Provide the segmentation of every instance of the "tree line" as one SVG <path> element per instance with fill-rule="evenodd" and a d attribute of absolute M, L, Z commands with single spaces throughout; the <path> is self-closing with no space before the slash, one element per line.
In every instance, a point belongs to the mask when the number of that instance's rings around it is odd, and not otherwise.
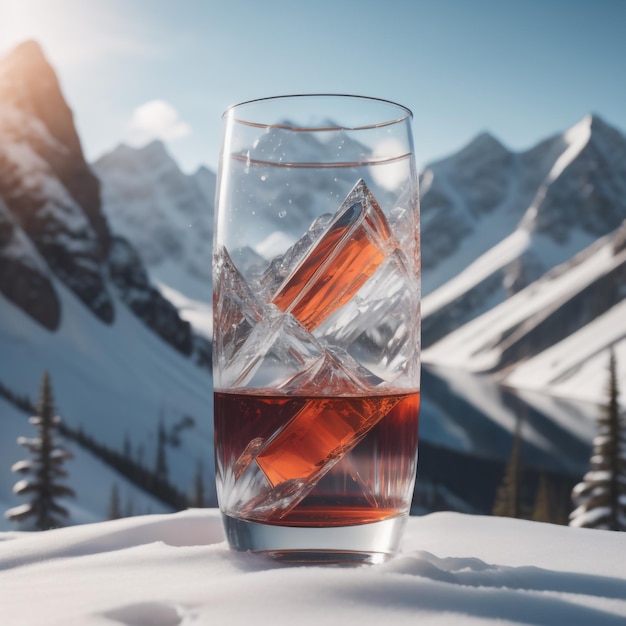
<path fill-rule="evenodd" d="M 166 451 L 167 438 L 163 421 L 159 422 L 155 463 L 153 468 L 147 467 L 142 461 L 133 459 L 130 450 L 130 440 L 126 437 L 122 451 L 116 450 L 99 442 L 80 427 L 75 429 L 62 422 L 55 413 L 53 393 L 49 374 L 46 370 L 42 377 L 38 402 L 35 406 L 28 397 L 18 395 L 0 383 L 0 394 L 21 410 L 32 415 L 29 420 L 36 428 L 35 437 L 19 437 L 17 443 L 28 450 L 29 458 L 19 461 L 12 466 L 11 470 L 22 477 L 15 483 L 13 490 L 15 494 L 27 497 L 28 501 L 6 511 L 5 516 L 12 521 L 23 523 L 24 527 L 42 530 L 63 526 L 68 517 L 68 510 L 59 500 L 75 497 L 73 490 L 63 483 L 68 474 L 64 464 L 73 456 L 61 443 L 61 437 L 74 442 L 106 463 L 130 482 L 176 511 L 191 506 L 204 506 L 204 486 L 200 461 L 190 496 L 176 487 L 169 479 Z M 114 483 L 109 498 L 109 517 L 122 517 L 122 510 L 119 504 L 119 487 Z M 125 513 L 132 514 L 132 505 L 128 505 Z"/>
<path fill-rule="evenodd" d="M 609 354 L 608 377 L 605 402 L 600 409 L 597 424 L 597 434 L 593 441 L 590 463 L 590 469 L 574 487 L 570 495 L 573 510 L 569 511 L 563 506 L 563 501 L 545 474 L 540 479 L 533 506 L 529 508 L 527 495 L 524 490 L 521 429 L 524 419 L 518 418 L 510 458 L 500 485 L 496 493 L 493 509 L 494 515 L 565 524 L 575 527 L 592 528 L 619 531 L 626 531 L 626 414 L 620 408 L 616 358 L 613 348 Z"/>

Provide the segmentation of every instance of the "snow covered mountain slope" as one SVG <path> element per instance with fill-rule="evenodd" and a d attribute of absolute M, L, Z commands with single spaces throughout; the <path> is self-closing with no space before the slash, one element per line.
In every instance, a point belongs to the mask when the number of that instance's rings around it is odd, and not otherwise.
<path fill-rule="evenodd" d="M 206 473 L 207 495 L 214 499 L 212 480 L 213 455 L 212 446 L 212 381 L 210 373 L 167 345 L 118 301 L 114 301 L 117 313 L 115 323 L 107 326 L 90 313 L 66 287 L 55 279 L 54 287 L 59 295 L 63 315 L 58 330 L 52 334 L 0 295 L 0 343 L 2 350 L 0 361 L 0 381 L 15 394 L 35 399 L 43 369 L 50 372 L 57 411 L 67 425 L 118 451 L 122 450 L 126 438 L 130 443 L 134 460 L 146 467 L 155 467 L 158 425 L 161 421 L 168 433 L 179 433 L 177 440 L 171 439 L 166 451 L 170 480 L 187 494 L 191 490 L 198 462 L 202 462 Z M 111 485 L 94 483 L 94 490 L 103 492 L 100 497 L 106 502 Z M 2 421 L 2 438 L 10 442 L 13 429 L 6 430 Z M 19 455 L 24 453 L 13 439 L 12 444 Z M 1 472 L 8 473 L 9 464 Z M 0 493 L 0 501 L 8 496 Z"/>
<path fill-rule="evenodd" d="M 589 115 L 562 135 L 554 137 L 523 153 L 511 153 L 490 136 L 482 135 L 460 152 L 427 168 L 422 177 L 422 246 L 424 303 L 423 338 L 426 347 L 525 287 L 555 266 L 566 261 L 601 237 L 615 230 L 626 217 L 626 137 L 597 117 Z"/>
<path fill-rule="evenodd" d="M 609 346 L 614 346 L 620 370 L 619 379 L 626 389 L 626 316 L 624 306 L 626 295 L 626 248 L 622 243 L 626 233 L 626 221 L 624 226 L 594 244 L 516 294 L 454 331 L 424 351 L 423 356 L 425 362 L 477 372 L 500 371 L 499 375 L 509 386 L 546 390 L 553 394 L 589 402 L 600 402 L 604 399 Z"/>
<path fill-rule="evenodd" d="M 92 166 L 102 183 L 103 210 L 109 219 L 113 231 L 133 242 L 149 272 L 151 278 L 198 300 L 210 301 L 211 266 L 215 177 L 207 168 L 201 168 L 191 176 L 184 174 L 159 140 L 138 149 L 121 145 L 98 159 Z"/>
<path fill-rule="evenodd" d="M 207 361 L 207 348 L 194 338 L 188 323 L 180 319 L 175 308 L 150 284 L 139 259 L 128 242 L 112 234 L 101 208 L 99 181 L 85 161 L 70 110 L 63 97 L 55 74 L 36 42 L 25 42 L 0 61 L 0 197 L 2 201 L 2 234 L 0 244 L 4 266 L 0 271 L 2 293 L 45 327 L 53 331 L 58 325 L 63 311 L 58 310 L 59 303 L 39 263 L 36 272 L 31 249 L 24 257 L 24 246 L 20 244 L 21 252 L 16 256 L 16 243 L 29 239 L 51 273 L 59 279 L 104 323 L 111 324 L 115 321 L 114 293 L 156 333 L 181 353 Z M 26 291 L 17 284 L 25 274 L 32 290 Z"/>

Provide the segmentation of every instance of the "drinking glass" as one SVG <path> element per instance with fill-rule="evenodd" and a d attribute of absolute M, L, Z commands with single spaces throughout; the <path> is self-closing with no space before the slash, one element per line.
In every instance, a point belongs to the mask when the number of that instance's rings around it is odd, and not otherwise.
<path fill-rule="evenodd" d="M 382 562 L 396 551 L 410 507 L 416 473 L 420 392 L 420 266 L 418 188 L 409 109 L 389 101 L 358 96 L 320 94 L 275 97 L 246 102 L 229 108 L 223 115 L 223 138 L 219 164 L 213 263 L 214 317 L 214 423 L 217 493 L 227 539 L 232 549 L 263 553 L 288 562 Z"/>

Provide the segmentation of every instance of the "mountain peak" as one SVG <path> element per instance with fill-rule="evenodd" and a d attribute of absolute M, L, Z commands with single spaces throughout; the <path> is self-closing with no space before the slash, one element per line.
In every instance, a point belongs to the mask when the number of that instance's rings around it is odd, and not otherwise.
<path fill-rule="evenodd" d="M 179 170 L 179 167 L 162 140 L 156 139 L 140 147 L 136 147 L 123 143 L 118 144 L 115 148 L 99 157 L 94 164 L 97 168 L 131 172 L 148 171 Z"/>
<path fill-rule="evenodd" d="M 153 139 L 146 144 L 138 148 L 137 151 L 139 154 L 149 155 L 153 157 L 165 158 L 172 161 L 172 157 L 163 141 L 159 139 Z"/>
<path fill-rule="evenodd" d="M 482 131 L 470 141 L 465 148 L 465 150 L 478 151 L 482 152 L 495 150 L 500 151 L 508 151 L 504 145 L 493 135 L 486 131 Z"/>
<path fill-rule="evenodd" d="M 35 63 L 46 63 L 45 56 L 39 43 L 34 40 L 27 40 L 17 45 L 11 52 L 9 52 L 1 62 L 2 64 L 7 63 L 13 63 L 17 62 L 24 63 L 26 62 L 31 64 Z"/>
<path fill-rule="evenodd" d="M 45 56 L 39 44 L 32 39 L 20 44 L 0 61 L 0 74 L 3 78 L 0 82 L 0 100 L 36 117 L 45 125 L 52 136 L 70 150 L 72 154 L 83 160 L 82 150 L 74 125 L 72 112 L 65 100 L 55 73 Z"/>
<path fill-rule="evenodd" d="M 565 132 L 566 137 L 580 134 L 584 134 L 590 137 L 619 137 L 624 138 L 623 134 L 604 120 L 599 114 L 591 112 L 587 114 L 577 123 Z"/>

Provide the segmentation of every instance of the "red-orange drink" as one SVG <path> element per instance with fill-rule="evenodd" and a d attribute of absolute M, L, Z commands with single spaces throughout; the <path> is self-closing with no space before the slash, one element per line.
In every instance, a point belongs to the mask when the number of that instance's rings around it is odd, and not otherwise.
<path fill-rule="evenodd" d="M 290 525 L 328 525 L 357 524 L 385 519 L 406 511 L 411 497 L 405 493 L 415 471 L 420 393 L 399 391 L 383 395 L 334 397 L 273 395 L 259 390 L 240 393 L 216 392 L 215 397 L 215 438 L 220 442 L 218 464 L 224 467 L 239 463 L 238 478 L 250 467 L 256 464 L 266 477 L 269 490 L 289 481 L 310 481 L 313 485 L 304 498 L 287 511 L 281 508 L 263 518 L 266 523 Z"/>

